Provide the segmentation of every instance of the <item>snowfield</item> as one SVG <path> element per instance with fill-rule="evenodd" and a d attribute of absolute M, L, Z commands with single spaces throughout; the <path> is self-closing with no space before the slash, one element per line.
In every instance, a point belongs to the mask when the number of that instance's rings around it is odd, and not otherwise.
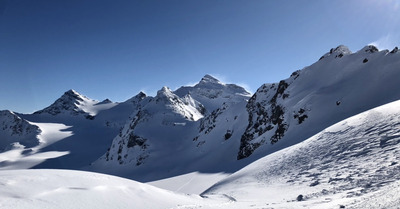
<path fill-rule="evenodd" d="M 40 209 L 49 208 L 94 208 L 98 209 L 121 208 L 180 208 L 184 205 L 189 208 L 193 205 L 203 205 L 211 207 L 222 203 L 210 200 L 206 201 L 199 196 L 178 194 L 151 186 L 126 179 L 102 174 L 79 171 L 65 170 L 18 170 L 0 171 L 0 208 L 5 209 L 17 209 L 36 208 Z"/>

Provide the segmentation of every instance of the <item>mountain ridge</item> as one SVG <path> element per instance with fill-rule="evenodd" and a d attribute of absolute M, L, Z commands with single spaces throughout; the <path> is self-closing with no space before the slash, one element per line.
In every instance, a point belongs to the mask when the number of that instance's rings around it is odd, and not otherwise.
<path fill-rule="evenodd" d="M 232 172 L 264 156 L 302 141 L 337 122 L 366 110 L 400 99 L 400 94 L 396 91 L 400 76 L 400 72 L 396 66 L 400 65 L 399 53 L 395 49 L 379 51 L 375 46 L 367 46 L 353 54 L 346 46 L 340 45 L 326 53 L 315 63 L 291 74 L 289 78 L 274 83 L 264 84 L 252 95 L 243 88 L 234 84 L 226 84 L 207 74 L 194 86 L 182 86 L 174 91 L 165 86 L 154 96 L 148 96 L 142 92 L 123 102 L 97 101 L 84 96 L 73 90 L 67 91 L 50 106 L 33 114 L 16 114 L 23 119 L 36 123 L 53 123 L 69 127 L 72 134 L 48 146 L 40 148 L 42 152 L 57 151 L 62 152 L 68 150 L 69 154 L 43 162 L 34 168 L 64 168 L 86 170 L 108 173 L 142 181 L 150 181 L 192 172 Z M 156 173 L 157 168 L 162 171 Z"/>

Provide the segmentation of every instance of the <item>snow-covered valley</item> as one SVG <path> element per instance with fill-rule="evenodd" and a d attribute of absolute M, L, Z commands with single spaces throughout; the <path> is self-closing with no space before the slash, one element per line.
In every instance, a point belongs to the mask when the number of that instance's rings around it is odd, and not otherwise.
<path fill-rule="evenodd" d="M 276 83 L 262 85 L 253 95 L 238 85 L 223 83 L 209 75 L 205 75 L 197 84 L 172 90 L 163 86 L 154 97 L 141 92 L 124 102 L 96 101 L 73 90 L 66 92 L 50 106 L 31 114 L 23 114 L 5 110 L 0 113 L 0 208 L 7 208 L 77 208 L 344 208 L 396 208 L 400 203 L 400 92 L 397 87 L 400 82 L 400 54 L 395 50 L 379 50 L 373 46 L 367 46 L 354 53 L 343 45 L 332 49 L 313 64 L 293 73 L 289 78 Z"/>
<path fill-rule="evenodd" d="M 370 110 L 340 122 L 328 128 L 303 142 L 271 154 L 222 179 L 199 195 L 179 193 L 179 189 L 174 192 L 161 189 L 134 181 L 106 175 L 88 172 L 65 170 L 0 170 L 0 207 L 5 208 L 123 208 L 396 208 L 400 203 L 400 162 L 400 100 L 392 103 Z M 188 176 L 179 177 L 152 184 L 171 188 L 181 188 L 203 174 L 192 174 Z M 203 179 L 191 184 L 207 182 Z M 211 182 L 220 176 L 208 178 Z"/>

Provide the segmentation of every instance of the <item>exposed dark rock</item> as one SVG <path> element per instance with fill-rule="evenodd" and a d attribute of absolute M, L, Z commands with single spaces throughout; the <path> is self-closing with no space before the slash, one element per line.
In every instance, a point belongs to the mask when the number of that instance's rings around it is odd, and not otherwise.
<path fill-rule="evenodd" d="M 227 130 L 227 131 L 224 136 L 225 140 L 227 140 L 231 137 L 233 132 L 231 130 Z"/>
<path fill-rule="evenodd" d="M 255 94 L 250 99 L 246 107 L 249 114 L 248 125 L 244 133 L 241 138 L 241 141 L 237 159 L 242 159 L 249 156 L 260 146 L 266 142 L 265 139 L 258 139 L 258 141 L 252 141 L 267 132 L 274 130 L 274 131 L 270 139 L 271 144 L 278 142 L 284 135 L 288 127 L 284 117 L 285 112 L 284 107 L 277 103 L 278 98 L 285 99 L 290 95 L 285 92 L 289 85 L 286 81 L 282 80 L 277 86 L 273 84 L 269 86 L 265 85 L 259 88 Z M 269 101 L 265 100 L 257 101 L 257 95 L 266 95 L 270 91 L 275 91 L 275 92 Z M 302 118 L 304 121 L 305 117 Z"/>
<path fill-rule="evenodd" d="M 128 139 L 127 147 L 130 148 L 136 146 L 141 146 L 141 147 L 145 146 L 145 142 L 148 140 L 146 139 L 136 135 L 131 132 Z"/>
<path fill-rule="evenodd" d="M 304 199 L 303 198 L 303 194 L 302 196 L 301 194 L 297 196 L 296 200 L 299 201 L 303 201 Z"/>
<path fill-rule="evenodd" d="M 371 53 L 378 52 L 379 51 L 378 48 L 372 45 L 370 45 L 365 47 L 362 49 L 366 52 Z"/>
<path fill-rule="evenodd" d="M 392 53 L 393 54 L 398 52 L 398 47 L 397 46 L 389 53 Z"/>

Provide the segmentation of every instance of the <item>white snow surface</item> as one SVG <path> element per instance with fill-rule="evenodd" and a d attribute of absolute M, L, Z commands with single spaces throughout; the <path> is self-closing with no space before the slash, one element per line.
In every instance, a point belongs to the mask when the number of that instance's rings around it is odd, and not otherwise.
<path fill-rule="evenodd" d="M 0 170 L 15 169 L 25 169 L 33 167 L 45 161 L 46 160 L 63 156 L 69 154 L 69 151 L 53 151 L 41 152 L 40 150 L 58 141 L 73 135 L 72 131 L 64 131 L 70 127 L 63 124 L 49 123 L 36 123 L 28 122 L 33 126 L 39 128 L 40 132 L 36 137 L 39 143 L 35 146 L 27 147 L 22 145 L 18 143 L 13 144 L 13 147 L 9 150 L 5 152 L 0 153 Z"/>
<path fill-rule="evenodd" d="M 164 189 L 176 192 L 188 194 L 197 194 L 199 195 L 214 184 L 223 179 L 230 175 L 229 174 L 223 173 L 205 173 L 194 172 L 182 175 L 151 182 L 148 182 L 148 184 Z"/>
<path fill-rule="evenodd" d="M 191 195 L 178 194 L 134 181 L 117 177 L 101 174 L 88 172 L 67 170 L 16 170 L 0 171 L 0 208 L 5 209 L 19 209 L 32 208 L 36 209 L 51 208 L 67 209 L 86 208 L 90 209 L 129 208 L 149 208 L 156 209 L 179 208 L 183 205 L 191 207 L 200 204 L 211 207 L 220 203 L 212 200 L 206 201 L 198 196 Z"/>
<path fill-rule="evenodd" d="M 175 208 L 179 209 L 212 208 L 232 209 L 247 208 L 365 208 L 397 208 L 400 203 L 400 100 L 359 114 L 333 125 L 303 142 L 271 154 L 247 166 L 224 179 L 205 191 L 201 196 L 178 193 L 161 189 L 145 184 L 117 177 L 96 173 L 66 170 L 12 170 L 0 171 L 0 208 L 142 208 Z M 190 181 L 200 175 L 197 173 L 164 180 L 168 183 Z M 163 183 L 159 181 L 151 184 Z M 297 200 L 301 194 L 301 201 Z"/>
<path fill-rule="evenodd" d="M 221 181 L 203 193 L 204 196 L 213 195 L 227 195 L 237 201 L 240 205 L 248 203 L 256 207 L 287 208 L 338 208 L 342 205 L 348 208 L 397 208 L 400 201 L 400 131 L 400 100 L 392 103 L 367 111 L 335 124 L 303 142 L 271 154 L 249 165 Z M 299 195 L 303 195 L 303 201 L 296 200 Z"/>

